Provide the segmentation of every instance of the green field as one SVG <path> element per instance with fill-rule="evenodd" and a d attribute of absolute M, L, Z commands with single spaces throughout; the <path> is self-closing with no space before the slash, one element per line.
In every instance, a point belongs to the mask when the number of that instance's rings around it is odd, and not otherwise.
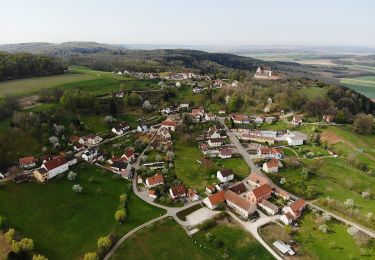
<path fill-rule="evenodd" d="M 361 77 L 349 78 L 344 78 L 340 79 L 340 83 L 347 87 L 368 97 L 369 98 L 375 98 L 375 76 L 365 76 Z"/>
<path fill-rule="evenodd" d="M 78 173 L 78 177 L 75 183 L 79 183 L 84 189 L 81 195 L 72 191 L 73 182 L 68 181 L 66 177 L 62 179 L 58 177 L 46 184 L 32 183 L 17 184 L 13 183 L 2 184 L 0 188 L 0 196 L 1 214 L 8 219 L 12 227 L 21 232 L 23 236 L 29 237 L 34 240 L 37 251 L 43 253 L 50 259 L 79 259 L 85 252 L 95 250 L 98 237 L 114 232 L 118 235 L 124 234 L 135 227 L 162 214 L 162 210 L 150 206 L 142 201 L 130 192 L 130 183 L 110 173 L 84 163 L 75 166 L 72 170 Z M 124 192 L 128 193 L 129 199 L 127 206 L 127 221 L 122 225 L 118 226 L 114 219 L 114 214 L 119 204 L 118 196 Z"/>
<path fill-rule="evenodd" d="M 82 81 L 86 81 L 98 78 L 94 76 L 87 74 L 83 74 L 65 73 L 67 74 L 59 75 L 47 76 L 30 78 L 13 80 L 5 81 L 0 83 L 0 98 L 8 94 L 27 94 L 35 92 L 41 89 L 55 87 L 60 85 L 72 83 Z"/>
<path fill-rule="evenodd" d="M 156 259 L 160 260 L 179 259 L 222 259 L 226 247 L 226 252 L 230 259 L 273 259 L 263 247 L 249 234 L 241 229 L 237 226 L 232 224 L 228 225 L 220 224 L 208 230 L 216 239 L 220 239 L 224 244 L 222 248 L 214 248 L 211 242 L 206 241 L 205 236 L 205 232 L 200 232 L 190 239 L 184 230 L 174 221 L 169 219 L 153 224 L 151 227 L 143 229 L 128 239 L 120 248 L 111 259 L 115 260 L 126 259 Z"/>
<path fill-rule="evenodd" d="M 327 222 L 327 224 L 329 231 L 326 235 L 320 231 L 318 227 L 324 222 L 320 216 L 316 216 L 311 213 L 305 212 L 303 216 L 298 220 L 299 227 L 297 231 L 289 235 L 284 228 L 274 223 L 262 227 L 260 233 L 263 239 L 270 245 L 277 240 L 282 240 L 286 242 L 293 239 L 298 244 L 293 246 L 297 253 L 297 257 L 301 259 L 374 259 L 374 241 L 370 242 L 368 246 L 358 246 L 352 236 L 347 233 L 347 226 L 333 220 Z"/>

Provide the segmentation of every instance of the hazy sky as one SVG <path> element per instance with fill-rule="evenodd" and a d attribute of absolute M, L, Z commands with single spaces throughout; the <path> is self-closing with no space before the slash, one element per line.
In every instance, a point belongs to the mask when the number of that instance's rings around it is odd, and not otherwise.
<path fill-rule="evenodd" d="M 213 45 L 289 44 L 294 45 L 343 45 L 375 47 L 375 0 L 254 0 L 101 0 L 0 0 L 0 43 L 10 43 L 44 41 L 49 42 L 80 41 L 95 41 L 105 43 L 115 43 Z"/>

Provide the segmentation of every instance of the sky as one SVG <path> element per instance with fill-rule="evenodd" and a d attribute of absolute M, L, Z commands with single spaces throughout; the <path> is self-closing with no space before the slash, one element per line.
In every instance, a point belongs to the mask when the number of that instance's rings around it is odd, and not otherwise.
<path fill-rule="evenodd" d="M 255 0 L 108 0 L 0 0 L 0 44 L 27 42 L 51 42 L 58 43 L 68 41 L 93 41 L 103 43 L 132 44 L 172 44 L 229 46 L 252 45 L 308 45 L 331 46 L 352 46 L 375 47 L 375 0 L 269 0 L 265 1 Z"/>

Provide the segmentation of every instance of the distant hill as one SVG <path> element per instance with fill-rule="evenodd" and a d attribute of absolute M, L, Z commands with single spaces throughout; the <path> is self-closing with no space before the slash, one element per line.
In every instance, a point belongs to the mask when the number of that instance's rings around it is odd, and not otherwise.
<path fill-rule="evenodd" d="M 92 42 L 66 42 L 61 44 L 43 43 L 29 43 L 5 45 L 0 45 L 0 51 L 13 52 L 27 52 L 35 54 L 41 54 L 58 57 L 62 58 L 67 65 L 83 65 L 95 69 L 108 71 L 129 69 L 127 70 L 137 70 L 145 72 L 153 72 L 181 70 L 192 70 L 199 73 L 204 73 L 208 74 L 220 72 L 228 74 L 234 70 L 240 70 L 250 72 L 254 72 L 257 67 L 261 65 L 270 66 L 274 70 L 297 76 L 303 76 L 311 78 L 333 78 L 338 75 L 347 73 L 347 68 L 341 67 L 302 65 L 297 63 L 289 62 L 267 61 L 225 53 L 212 53 L 203 51 L 183 49 L 138 50 L 125 48 L 126 45 L 115 45 L 103 44 Z"/>

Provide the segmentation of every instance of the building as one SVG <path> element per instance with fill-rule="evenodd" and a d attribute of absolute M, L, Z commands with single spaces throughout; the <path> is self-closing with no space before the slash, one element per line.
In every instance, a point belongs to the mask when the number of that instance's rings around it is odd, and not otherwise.
<path fill-rule="evenodd" d="M 161 129 L 160 130 L 160 134 L 164 139 L 169 140 L 171 139 L 171 135 L 168 129 L 167 128 L 163 128 Z"/>
<path fill-rule="evenodd" d="M 290 198 L 290 196 L 288 192 L 280 188 L 276 187 L 275 186 L 273 192 L 276 196 L 280 197 L 285 200 L 289 200 Z"/>
<path fill-rule="evenodd" d="M 99 150 L 96 148 L 90 148 L 88 149 L 81 155 L 82 159 L 86 160 L 84 161 L 92 162 L 96 160 L 98 158 L 99 154 Z"/>
<path fill-rule="evenodd" d="M 234 179 L 234 174 L 232 170 L 228 169 L 222 169 L 224 170 L 217 171 L 217 178 L 222 182 L 228 182 Z"/>
<path fill-rule="evenodd" d="M 129 129 L 129 125 L 127 123 L 121 122 L 123 123 L 120 123 L 115 126 L 111 129 L 112 132 L 117 135 L 121 135 L 125 133 L 125 131 Z"/>
<path fill-rule="evenodd" d="M 273 245 L 278 251 L 284 255 L 288 255 L 292 256 L 296 254 L 295 253 L 292 249 L 290 245 L 285 244 L 283 241 L 279 240 L 278 240 L 274 242 Z"/>
<path fill-rule="evenodd" d="M 256 211 L 256 204 L 252 203 L 246 199 L 238 195 L 230 190 L 227 190 L 225 194 L 225 200 L 228 206 L 228 207 L 232 208 L 235 212 L 243 218 L 248 220 L 249 215 L 250 215 Z"/>
<path fill-rule="evenodd" d="M 161 128 L 165 128 L 173 132 L 176 130 L 177 123 L 175 121 L 171 120 L 167 120 L 169 119 L 166 120 L 161 123 Z"/>
<path fill-rule="evenodd" d="M 327 122 L 328 123 L 333 123 L 334 119 L 334 115 L 326 114 L 328 115 L 323 115 L 323 121 Z"/>
<path fill-rule="evenodd" d="M 208 185 L 206 188 L 206 191 L 212 194 L 216 192 L 216 188 L 212 185 Z"/>
<path fill-rule="evenodd" d="M 277 214 L 279 212 L 279 208 L 275 205 L 272 203 L 266 200 L 263 200 L 258 204 L 260 208 L 261 208 L 267 212 L 267 214 L 272 216 Z"/>
<path fill-rule="evenodd" d="M 36 166 L 37 159 L 33 156 L 28 156 L 26 157 L 20 158 L 19 161 L 19 165 L 23 168 L 31 168 Z"/>
<path fill-rule="evenodd" d="M 268 184 L 264 184 L 260 186 L 256 188 L 255 188 L 246 194 L 247 199 L 251 202 L 255 204 L 257 204 L 263 201 L 264 200 L 266 200 L 271 196 L 272 190 L 271 186 Z"/>
<path fill-rule="evenodd" d="M 154 187 L 160 185 L 164 185 L 164 178 L 162 174 L 155 174 L 155 175 L 146 179 L 145 183 L 148 188 Z"/>
<path fill-rule="evenodd" d="M 73 146 L 73 150 L 77 152 L 82 150 L 86 148 L 85 147 L 83 144 L 77 143 Z"/>
<path fill-rule="evenodd" d="M 294 126 L 301 125 L 303 121 L 303 116 L 301 115 L 294 115 L 292 121 L 292 123 Z"/>
<path fill-rule="evenodd" d="M 247 179 L 247 181 L 249 185 L 258 187 L 265 184 L 270 184 L 270 182 L 267 178 L 260 175 L 254 172 L 252 172 Z"/>
<path fill-rule="evenodd" d="M 131 165 L 129 163 L 120 161 L 114 161 L 112 165 L 111 164 L 111 169 L 119 172 L 127 171 L 131 170 Z"/>
<path fill-rule="evenodd" d="M 65 157 L 60 155 L 55 157 L 51 160 L 48 161 L 44 163 L 43 164 L 40 169 L 35 170 L 33 173 L 36 179 L 37 179 L 41 182 L 44 182 L 68 170 L 69 168 L 69 164 L 73 165 L 73 161 L 71 164 Z"/>
<path fill-rule="evenodd" d="M 200 198 L 198 194 L 195 190 L 191 189 L 188 189 L 187 192 L 187 194 L 186 194 L 189 200 L 192 201 L 196 201 L 200 199 Z"/>
<path fill-rule="evenodd" d="M 126 161 L 131 162 L 135 159 L 135 153 L 133 148 L 128 148 L 124 151 L 126 152 L 121 156 L 122 159 L 123 157 Z"/>
<path fill-rule="evenodd" d="M 177 185 L 169 189 L 169 192 L 172 199 L 176 199 L 185 197 L 187 195 L 187 191 L 185 187 L 183 185 L 179 184 L 180 185 Z"/>
<path fill-rule="evenodd" d="M 205 198 L 203 201 L 203 202 L 206 206 L 212 210 L 216 209 L 219 205 L 225 201 L 225 192 L 226 191 L 222 190 L 210 196 Z"/>
<path fill-rule="evenodd" d="M 290 224 L 301 216 L 302 213 L 307 204 L 306 203 L 304 199 L 298 199 L 290 204 L 290 205 L 283 208 L 283 213 L 284 213 L 279 219 L 286 225 Z"/>
<path fill-rule="evenodd" d="M 244 183 L 241 182 L 235 185 L 230 187 L 229 190 L 237 194 L 238 195 L 246 192 L 247 190 L 247 189 Z"/>
<path fill-rule="evenodd" d="M 209 146 L 210 147 L 218 147 L 222 146 L 224 141 L 226 140 L 222 138 L 212 138 L 210 139 L 209 139 L 207 143 Z"/>
<path fill-rule="evenodd" d="M 263 80 L 276 80 L 285 79 L 285 75 L 280 73 L 273 73 L 270 67 L 260 66 L 262 67 L 258 67 L 254 75 L 255 80 L 256 79 Z"/>
<path fill-rule="evenodd" d="M 275 148 L 259 148 L 257 152 L 257 157 L 263 159 L 273 159 L 271 158 L 281 159 L 283 158 L 283 154 L 279 149 Z"/>
<path fill-rule="evenodd" d="M 157 198 L 157 191 L 150 189 L 148 191 L 148 196 L 152 198 Z"/>
<path fill-rule="evenodd" d="M 232 119 L 234 123 L 239 124 L 249 124 L 250 122 L 249 117 L 245 115 L 239 115 L 233 114 L 235 115 L 231 115 L 231 119 Z"/>
<path fill-rule="evenodd" d="M 219 157 L 222 159 L 228 159 L 232 157 L 232 149 L 228 148 L 223 148 L 225 149 L 221 149 L 219 153 Z"/>
<path fill-rule="evenodd" d="M 85 142 L 89 145 L 96 145 L 100 143 L 103 139 L 102 137 L 101 139 L 101 137 L 97 135 L 92 134 L 90 135 L 89 135 L 84 138 Z"/>
<path fill-rule="evenodd" d="M 274 158 L 273 158 L 269 161 L 264 163 L 263 166 L 263 171 L 267 173 L 277 173 L 279 169 L 279 167 L 282 167 L 282 163 L 278 160 Z"/>

